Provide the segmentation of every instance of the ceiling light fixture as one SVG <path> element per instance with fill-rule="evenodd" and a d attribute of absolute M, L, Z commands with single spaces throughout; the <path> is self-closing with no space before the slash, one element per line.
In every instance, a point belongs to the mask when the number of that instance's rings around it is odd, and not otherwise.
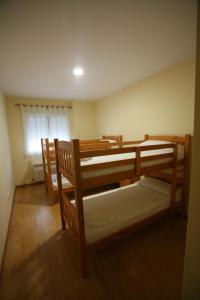
<path fill-rule="evenodd" d="M 83 68 L 79 67 L 77 67 L 73 69 L 73 74 L 78 77 L 82 76 L 84 73 L 84 72 Z"/>

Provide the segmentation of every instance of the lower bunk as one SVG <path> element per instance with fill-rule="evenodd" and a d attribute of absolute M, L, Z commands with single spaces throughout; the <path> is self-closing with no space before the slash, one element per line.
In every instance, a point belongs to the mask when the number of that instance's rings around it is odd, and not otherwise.
<path fill-rule="evenodd" d="M 136 183 L 110 191 L 86 197 L 83 198 L 85 229 L 86 243 L 90 249 L 94 247 L 93 243 L 106 241 L 109 236 L 109 240 L 121 231 L 126 231 L 127 228 L 137 225 L 145 220 L 149 219 L 149 220 L 166 212 L 170 211 L 171 204 L 170 201 L 171 185 L 160 180 L 146 177 L 145 179 L 141 180 Z M 176 190 L 176 206 L 180 206 L 182 203 L 182 187 Z"/>
<path fill-rule="evenodd" d="M 79 232 L 75 225 L 76 221 L 69 217 L 69 202 L 65 195 L 62 197 L 63 205 L 62 217 L 64 221 L 65 227 L 74 238 L 74 232 L 80 239 L 84 238 L 84 244 L 78 244 L 80 251 L 82 276 L 87 275 L 87 257 L 90 252 L 101 248 L 130 234 L 147 225 L 159 220 L 163 217 L 172 212 L 171 191 L 171 184 L 154 178 L 146 177 L 136 183 L 109 191 L 85 197 L 83 197 L 83 203 L 84 217 L 80 220 L 84 226 L 84 235 Z M 181 208 L 183 204 L 182 187 L 179 187 L 176 191 L 175 204 L 175 208 Z M 72 200 L 70 204 L 75 210 L 76 206 L 75 200 Z M 76 238 L 74 242 L 78 242 Z"/>

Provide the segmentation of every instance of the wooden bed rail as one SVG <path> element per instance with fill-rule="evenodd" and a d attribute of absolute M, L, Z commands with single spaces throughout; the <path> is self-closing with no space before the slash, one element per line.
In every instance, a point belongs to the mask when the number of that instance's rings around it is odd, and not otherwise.
<path fill-rule="evenodd" d="M 79 230 L 77 220 L 77 212 L 76 208 L 73 204 L 69 199 L 64 191 L 62 191 L 62 207 L 63 213 L 62 213 L 64 221 L 64 226 L 67 226 L 67 229 L 71 231 L 73 237 L 76 242 L 78 241 Z M 65 227 L 64 228 L 65 230 Z"/>
<path fill-rule="evenodd" d="M 136 152 L 136 150 L 143 151 L 155 150 L 160 149 L 171 148 L 175 147 L 175 145 L 170 143 L 168 144 L 155 145 L 147 146 L 140 146 L 128 147 L 109 149 L 97 150 L 81 151 L 80 156 L 80 158 L 84 158 L 100 156 L 105 156 L 109 155 L 127 153 Z"/>
<path fill-rule="evenodd" d="M 111 143 L 108 142 L 110 141 L 105 141 L 99 140 L 95 141 L 96 140 L 92 141 L 82 141 L 78 142 L 80 143 L 80 150 L 83 151 L 91 150 L 96 149 L 96 150 L 99 149 L 99 150 L 104 149 L 110 149 L 111 147 Z"/>
<path fill-rule="evenodd" d="M 184 145 L 189 143 L 187 141 L 191 139 L 191 135 L 189 134 L 187 134 L 183 136 L 179 136 L 163 135 L 151 135 L 153 136 L 146 134 L 145 133 L 144 139 L 147 140 L 154 140 L 165 141 L 172 142 Z"/>
<path fill-rule="evenodd" d="M 73 184 L 74 184 L 74 171 L 73 152 L 73 146 L 71 142 L 67 141 L 59 141 L 58 143 L 58 139 L 55 139 L 55 146 L 56 152 L 55 150 L 56 156 L 57 166 L 58 170 L 57 171 L 64 176 Z M 58 145 L 59 143 L 59 147 Z"/>

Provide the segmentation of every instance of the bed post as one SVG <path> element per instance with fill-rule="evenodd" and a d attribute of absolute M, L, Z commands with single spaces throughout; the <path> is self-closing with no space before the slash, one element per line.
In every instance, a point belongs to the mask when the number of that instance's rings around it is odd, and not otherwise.
<path fill-rule="evenodd" d="M 144 140 L 148 140 L 149 135 L 147 134 L 144 135 Z"/>
<path fill-rule="evenodd" d="M 177 161 L 178 149 L 178 145 L 179 144 L 175 143 L 173 149 L 173 160 L 172 177 L 171 189 L 170 202 L 170 208 L 172 213 L 174 212 L 176 200 L 176 195 L 177 179 Z"/>
<path fill-rule="evenodd" d="M 61 174 L 59 171 L 59 156 L 57 144 L 58 144 L 58 139 L 54 139 L 55 150 L 56 162 L 57 179 L 58 187 L 58 192 L 60 208 L 61 222 L 62 230 L 66 230 L 66 225 L 63 215 L 63 202 L 61 193 L 62 189 L 62 185 Z"/>
<path fill-rule="evenodd" d="M 123 140 L 122 135 L 119 135 L 119 148 L 122 148 L 123 146 Z"/>
<path fill-rule="evenodd" d="M 51 164 L 49 150 L 49 141 L 47 137 L 45 140 L 46 148 L 46 152 L 47 164 L 47 168 L 48 172 L 47 177 L 48 193 L 51 200 L 51 204 L 52 203 L 55 201 L 54 194 L 52 187 L 51 169 Z"/>
<path fill-rule="evenodd" d="M 141 153 L 139 145 L 137 148 L 136 146 L 136 153 L 135 168 L 135 173 L 137 177 L 140 177 L 141 169 L 140 170 L 141 166 L 141 157 L 140 155 Z"/>
<path fill-rule="evenodd" d="M 44 140 L 45 139 L 41 138 L 41 142 L 42 154 L 43 167 L 44 179 L 46 192 L 48 192 L 47 182 L 46 169 L 45 157 L 44 150 L 44 143 L 43 145 Z"/>
<path fill-rule="evenodd" d="M 85 277 L 87 273 L 87 263 L 86 242 L 85 238 L 84 217 L 83 203 L 82 194 L 82 187 L 81 178 L 80 157 L 80 144 L 78 139 L 74 139 L 72 140 L 73 150 L 73 154 L 74 174 L 75 183 L 74 185 L 75 199 L 75 203 L 77 211 L 78 234 L 79 240 L 80 255 L 81 263 L 81 273 L 83 277 Z"/>

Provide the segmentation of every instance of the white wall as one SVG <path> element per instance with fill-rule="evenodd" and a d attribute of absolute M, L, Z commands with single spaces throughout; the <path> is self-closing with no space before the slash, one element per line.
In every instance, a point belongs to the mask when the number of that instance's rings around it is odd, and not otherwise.
<path fill-rule="evenodd" d="M 200 7 L 199 5 L 198 19 L 197 54 L 196 77 L 196 90 L 195 109 L 194 132 L 193 144 L 192 159 L 191 189 L 189 205 L 188 225 L 187 232 L 186 248 L 185 257 L 184 277 L 183 282 L 183 300 L 200 300 Z"/>
<path fill-rule="evenodd" d="M 193 132 L 194 99 L 195 81 L 195 58 L 189 58 L 180 62 L 173 66 L 124 89 L 112 95 L 97 101 L 97 125 L 98 135 L 107 134 L 122 134 L 126 140 L 141 138 L 146 134 L 175 134 L 179 135 Z"/>
<path fill-rule="evenodd" d="M 1 266 L 2 259 L 8 228 L 14 192 L 14 184 L 12 171 L 12 167 L 10 147 L 8 135 L 6 112 L 5 101 L 2 95 L 0 93 L 0 139 L 1 143 L 0 150 L 0 264 Z"/>

